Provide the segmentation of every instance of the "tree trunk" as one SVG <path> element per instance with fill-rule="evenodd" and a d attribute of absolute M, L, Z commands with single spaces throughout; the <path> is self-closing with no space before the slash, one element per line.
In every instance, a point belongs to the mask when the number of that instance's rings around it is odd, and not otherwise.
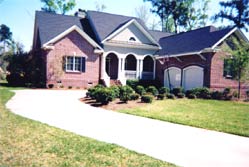
<path fill-rule="evenodd" d="M 239 69 L 238 74 L 238 99 L 240 99 L 240 96 L 241 92 L 240 94 L 241 86 L 241 69 Z"/>

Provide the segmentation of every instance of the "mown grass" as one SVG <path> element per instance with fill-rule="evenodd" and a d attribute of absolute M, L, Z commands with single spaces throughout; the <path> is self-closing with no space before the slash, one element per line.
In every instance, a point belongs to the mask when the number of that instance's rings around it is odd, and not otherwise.
<path fill-rule="evenodd" d="M 174 165 L 158 160 L 152 158 L 145 155 L 139 154 L 116 145 L 101 142 L 88 138 L 76 135 L 72 133 L 59 129 L 34 121 L 18 116 L 8 111 L 7 110 L 4 105 L 15 93 L 9 91 L 9 89 L 1 87 L 0 90 L 0 166 L 51 166 L 61 167 L 72 166 L 95 166 L 118 166 L 122 167 L 131 166 L 162 166 L 169 167 Z"/>
<path fill-rule="evenodd" d="M 234 134 L 249 137 L 249 104 L 237 102 L 229 101 L 206 100 L 196 99 L 197 100 L 183 99 L 172 100 L 166 99 L 168 100 L 156 101 L 151 104 L 144 106 L 131 109 L 125 109 L 119 110 L 119 112 L 131 114 L 150 118 L 176 123 L 197 127 L 213 130 Z"/>

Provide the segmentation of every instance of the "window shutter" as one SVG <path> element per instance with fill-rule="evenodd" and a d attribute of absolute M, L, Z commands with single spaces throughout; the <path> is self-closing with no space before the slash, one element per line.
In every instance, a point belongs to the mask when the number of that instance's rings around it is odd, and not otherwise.
<path fill-rule="evenodd" d="M 84 72 L 85 72 L 86 68 L 86 59 L 87 58 L 83 57 L 81 59 L 81 71 Z"/>
<path fill-rule="evenodd" d="M 65 72 L 66 70 L 66 58 L 68 57 L 64 56 L 63 57 L 62 64 L 62 68 Z"/>

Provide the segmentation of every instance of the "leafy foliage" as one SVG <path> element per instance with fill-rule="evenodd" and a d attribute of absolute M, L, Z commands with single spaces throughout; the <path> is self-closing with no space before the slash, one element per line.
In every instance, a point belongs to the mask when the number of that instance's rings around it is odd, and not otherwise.
<path fill-rule="evenodd" d="M 173 87 L 172 92 L 176 97 L 179 93 L 183 93 L 184 92 L 182 87 L 176 87 L 178 88 L 174 88 Z"/>
<path fill-rule="evenodd" d="M 139 93 L 137 94 L 142 95 L 146 92 L 143 86 L 139 85 L 135 87 L 137 88 L 135 89 L 136 93 Z"/>
<path fill-rule="evenodd" d="M 221 0 L 220 5 L 222 8 L 219 13 L 214 16 L 215 21 L 216 20 L 221 19 L 222 21 L 225 19 L 226 19 L 234 23 L 238 28 L 242 28 L 246 30 L 248 30 L 247 26 L 249 26 L 249 1 L 247 0 L 231 0 L 227 1 L 222 1 Z"/>
<path fill-rule="evenodd" d="M 131 94 L 133 93 L 133 89 L 129 86 L 128 85 L 120 87 L 120 100 L 126 103 L 131 99 Z"/>
<path fill-rule="evenodd" d="M 73 9 L 76 5 L 75 0 L 41 0 L 42 3 L 44 3 L 44 5 L 41 9 L 44 11 L 53 13 L 57 13 L 64 14 Z"/>
<path fill-rule="evenodd" d="M 153 96 L 157 96 L 158 95 L 158 91 L 156 87 L 154 86 L 149 86 L 146 90 L 147 93 L 151 93 Z"/>
<path fill-rule="evenodd" d="M 104 88 L 100 88 L 96 90 L 95 97 L 97 102 L 99 102 L 104 105 L 108 105 L 107 104 L 115 99 L 115 94 L 113 90 L 109 88 L 103 87 Z"/>
<path fill-rule="evenodd" d="M 153 99 L 153 96 L 149 95 L 144 95 L 141 97 L 141 101 L 145 103 L 152 103 Z"/>
<path fill-rule="evenodd" d="M 159 89 L 159 94 L 166 94 L 170 92 L 170 89 L 167 87 L 162 87 L 160 88 Z"/>
<path fill-rule="evenodd" d="M 136 93 L 132 93 L 134 94 L 131 94 L 131 98 L 129 99 L 134 100 L 135 100 L 139 99 L 140 95 Z"/>

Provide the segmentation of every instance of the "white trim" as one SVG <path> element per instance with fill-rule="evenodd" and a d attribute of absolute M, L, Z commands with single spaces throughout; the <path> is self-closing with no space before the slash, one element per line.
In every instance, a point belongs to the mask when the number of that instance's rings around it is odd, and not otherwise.
<path fill-rule="evenodd" d="M 216 47 L 227 38 L 233 33 L 237 30 L 239 29 L 236 27 L 234 28 L 222 38 L 211 47 L 213 49 Z"/>
<path fill-rule="evenodd" d="M 138 23 L 135 19 L 132 19 L 124 25 L 122 27 L 115 31 L 104 39 L 101 43 L 105 43 L 108 39 L 109 40 L 118 34 L 130 25 L 133 24 L 149 39 L 152 43 L 158 45 L 156 46 L 160 47 L 159 43 L 141 26 L 142 25 Z"/>
<path fill-rule="evenodd" d="M 44 48 L 52 43 L 54 43 L 62 38 L 68 34 L 75 30 L 76 31 L 85 39 L 94 47 L 96 47 L 100 50 L 103 51 L 103 49 L 93 40 L 82 30 L 78 27 L 79 26 L 74 25 L 73 26 L 63 32 L 55 37 L 44 44 L 43 44 L 42 48 Z"/>
<path fill-rule="evenodd" d="M 146 44 L 140 45 L 134 44 L 136 45 L 132 44 L 117 43 L 109 42 L 105 42 L 104 45 L 109 46 L 115 46 L 129 48 L 137 48 L 149 50 L 158 50 L 161 48 L 157 46 L 147 45 Z"/>

